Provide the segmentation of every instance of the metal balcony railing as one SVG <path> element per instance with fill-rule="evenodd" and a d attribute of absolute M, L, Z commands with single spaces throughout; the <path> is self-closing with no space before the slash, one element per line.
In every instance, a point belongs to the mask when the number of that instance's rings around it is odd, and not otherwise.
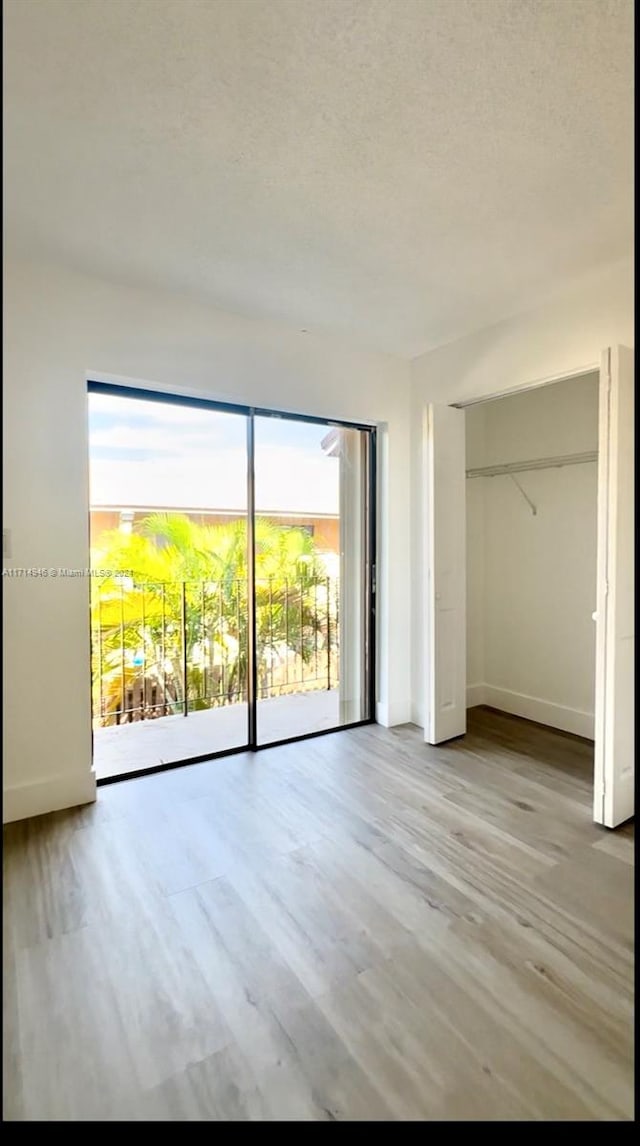
<path fill-rule="evenodd" d="M 247 702 L 248 613 L 246 580 L 207 581 L 137 582 L 122 578 L 119 583 L 92 584 L 91 617 L 92 639 L 93 722 L 95 728 Z M 292 580 L 273 577 L 256 581 L 256 608 L 258 699 L 337 687 L 339 675 L 339 579 L 332 578 Z"/>

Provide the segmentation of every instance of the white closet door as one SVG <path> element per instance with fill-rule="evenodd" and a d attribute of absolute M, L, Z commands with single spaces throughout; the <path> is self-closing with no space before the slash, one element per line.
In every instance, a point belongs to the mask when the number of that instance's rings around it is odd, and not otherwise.
<path fill-rule="evenodd" d="M 600 381 L 598 504 L 598 554 L 596 628 L 595 765 L 594 786 L 594 820 L 613 828 L 634 815 L 634 370 L 632 350 L 622 347 L 614 347 L 603 354 Z"/>
<path fill-rule="evenodd" d="M 424 736 L 427 743 L 436 744 L 466 733 L 466 608 L 465 479 L 465 412 L 449 407 L 429 405 L 426 409 L 423 435 L 424 451 L 426 608 L 425 721 Z"/>

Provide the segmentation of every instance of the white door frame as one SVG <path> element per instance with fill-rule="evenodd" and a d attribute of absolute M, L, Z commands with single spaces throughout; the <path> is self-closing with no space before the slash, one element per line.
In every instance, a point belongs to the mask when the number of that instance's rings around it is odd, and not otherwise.
<path fill-rule="evenodd" d="M 595 726 L 594 820 L 608 827 L 616 827 L 634 815 L 634 672 L 635 616 L 633 587 L 634 561 L 634 352 L 627 347 L 613 346 L 603 353 L 600 392 L 599 421 L 600 452 L 598 470 L 598 559 L 596 621 L 596 669 Z"/>
<path fill-rule="evenodd" d="M 514 385 L 503 390 L 450 403 L 453 407 L 461 409 L 511 396 L 577 378 L 601 372 L 601 361 L 580 367 L 569 371 L 565 371 L 558 375 L 548 376 L 544 378 Z"/>
<path fill-rule="evenodd" d="M 603 373 L 609 350 L 605 349 L 602 354 L 600 362 L 584 366 L 539 380 L 514 385 L 498 392 L 449 403 L 452 407 L 461 410 L 477 404 L 487 402 L 587 375 L 598 374 L 600 394 L 598 421 L 599 439 L 599 448 L 601 448 Z M 595 747 L 594 776 L 594 822 L 615 826 L 606 817 L 604 807 L 604 796 L 602 755 L 604 751 L 604 744 L 597 743 Z M 606 467 L 600 463 L 598 470 L 598 509 L 599 529 L 602 529 L 602 506 L 608 499 L 608 479 Z M 597 634 L 597 667 L 603 663 L 606 634 L 604 629 L 605 619 L 600 611 Z M 612 535 L 607 531 L 606 538 L 608 548 L 614 543 Z M 598 570 L 598 594 L 601 590 L 602 572 Z M 432 658 L 432 650 L 427 642 L 427 659 Z M 429 528 L 429 522 L 425 519 L 422 525 L 426 532 Z M 425 715 L 425 729 L 430 719 L 428 711 Z M 427 664 L 427 670 L 433 671 L 435 665 Z M 607 550 L 607 565 L 612 556 Z M 598 704 L 594 696 L 594 705 L 597 712 Z M 428 512 L 428 502 L 425 506 L 425 518 Z M 601 735 L 596 725 L 596 737 Z M 602 543 L 598 552 L 602 555 Z M 426 613 L 428 615 L 428 600 Z M 604 687 L 602 681 L 600 687 Z"/>
<path fill-rule="evenodd" d="M 428 581 L 427 598 L 425 604 L 425 741 L 434 745 L 466 733 L 466 606 L 465 467 L 465 413 L 450 406 L 430 404 L 426 409 L 423 425 L 423 475 L 426 503 L 423 558 Z"/>

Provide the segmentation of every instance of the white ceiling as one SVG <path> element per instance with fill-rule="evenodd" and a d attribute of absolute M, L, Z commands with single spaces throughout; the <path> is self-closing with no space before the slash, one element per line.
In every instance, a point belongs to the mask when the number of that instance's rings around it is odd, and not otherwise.
<path fill-rule="evenodd" d="M 633 0 L 5 0 L 5 251 L 54 259 L 116 279 L 189 293 L 230 310 L 283 320 L 301 327 L 339 331 L 367 345 L 411 355 L 527 308 L 547 292 L 629 252 L 632 233 Z"/>

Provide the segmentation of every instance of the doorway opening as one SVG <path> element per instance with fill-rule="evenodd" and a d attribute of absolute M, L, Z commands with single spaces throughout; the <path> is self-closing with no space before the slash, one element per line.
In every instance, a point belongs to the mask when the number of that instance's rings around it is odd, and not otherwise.
<path fill-rule="evenodd" d="M 571 785 L 581 787 L 590 810 L 593 798 L 596 644 L 598 448 L 599 432 L 599 372 L 593 372 L 472 405 L 465 409 L 466 472 L 467 652 L 467 707 L 471 728 L 481 731 L 486 707 L 580 738 L 584 747 L 565 754 L 566 766 L 572 769 Z M 517 721 L 498 721 L 506 741 L 516 735 Z M 486 725 L 495 728 L 495 716 Z"/>
<path fill-rule="evenodd" d="M 475 698 L 499 693 L 503 706 L 532 719 L 534 708 L 549 725 L 580 735 L 575 723 L 594 722 L 593 821 L 611 828 L 633 818 L 635 789 L 634 694 L 635 613 L 634 602 L 634 357 L 629 347 L 615 346 L 603 350 L 600 367 L 575 372 L 571 378 L 598 392 L 597 422 L 591 401 L 591 426 L 597 425 L 597 450 L 575 440 L 584 431 L 574 409 L 563 412 L 561 399 L 556 420 L 532 406 L 518 426 L 499 427 L 495 440 L 506 453 L 516 443 L 526 446 L 526 456 L 482 457 L 482 465 L 469 466 L 466 457 L 466 410 L 483 403 L 509 403 L 510 411 L 530 393 L 535 404 L 569 393 L 570 378 L 534 384 L 510 393 L 450 406 L 425 405 L 423 426 L 425 610 L 424 625 L 425 742 L 435 745 L 464 735 L 467 725 L 467 685 L 479 685 Z M 573 560 L 580 535 L 577 525 L 592 521 L 591 514 L 560 520 L 549 510 L 546 546 L 535 548 L 545 531 L 528 528 L 520 550 L 511 543 L 523 530 L 503 501 L 505 520 L 510 521 L 509 537 L 487 546 L 481 528 L 483 584 L 481 615 L 501 625 L 503 647 L 513 651 L 513 630 L 528 632 L 532 639 L 547 631 L 554 640 L 572 614 L 575 597 L 580 596 L 581 639 L 573 627 L 569 648 L 574 666 L 589 619 L 594 623 L 595 664 L 592 710 L 572 701 L 567 691 L 560 701 L 548 695 L 549 682 L 560 683 L 549 645 L 541 661 L 538 645 L 529 666 L 530 647 L 517 651 L 522 684 L 517 688 L 504 666 L 511 663 L 499 644 L 483 656 L 481 680 L 467 680 L 466 489 L 469 477 L 511 482 L 518 501 L 539 523 L 541 511 L 533 496 L 532 481 L 541 481 L 541 496 L 554 471 L 573 473 L 591 464 L 597 453 L 595 535 L 595 593 L 589 606 L 585 590 L 593 580 Z M 498 554 L 501 564 L 496 574 L 502 585 L 491 610 L 485 609 L 486 567 Z M 540 611 L 539 584 L 532 585 L 530 573 L 537 563 L 546 573 L 545 589 L 562 585 L 561 605 L 548 594 Z M 533 454 L 536 434 L 550 447 L 564 452 Z M 540 681 L 542 663 L 545 693 L 526 691 L 532 680 Z M 503 679 L 492 680 L 489 674 L 501 665 Z M 562 549 L 567 537 L 574 539 L 574 550 Z M 515 562 L 514 550 L 527 560 Z M 567 568 L 574 570 L 571 579 L 564 576 Z M 517 592 L 517 609 L 511 602 Z"/>
<path fill-rule="evenodd" d="M 375 428 L 225 404 L 98 382 L 89 382 L 92 709 L 94 769 L 99 784 L 248 749 L 253 750 L 374 720 L 375 602 Z"/>

